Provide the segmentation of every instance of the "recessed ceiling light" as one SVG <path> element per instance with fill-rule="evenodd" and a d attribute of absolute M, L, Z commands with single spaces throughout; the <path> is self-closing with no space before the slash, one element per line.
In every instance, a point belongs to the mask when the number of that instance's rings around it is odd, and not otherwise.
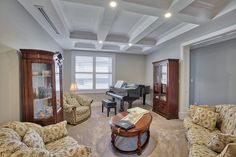
<path fill-rule="evenodd" d="M 110 7 L 115 8 L 117 6 L 117 2 L 113 1 L 110 2 Z"/>
<path fill-rule="evenodd" d="M 100 45 L 101 44 L 104 42 L 101 40 L 98 41 Z"/>
<path fill-rule="evenodd" d="M 130 46 L 132 46 L 132 43 L 127 44 Z"/>
<path fill-rule="evenodd" d="M 173 15 L 169 12 L 168 12 L 167 13 L 166 12 L 164 16 L 166 17 L 164 18 L 169 18 Z"/>

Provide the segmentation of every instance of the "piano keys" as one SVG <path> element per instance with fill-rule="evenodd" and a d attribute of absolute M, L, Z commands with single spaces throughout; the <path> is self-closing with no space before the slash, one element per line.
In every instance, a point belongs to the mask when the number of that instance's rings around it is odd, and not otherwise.
<path fill-rule="evenodd" d="M 150 86 L 140 85 L 132 84 L 134 85 L 128 85 L 124 83 L 120 88 L 115 88 L 118 86 L 110 87 L 109 91 L 106 92 L 106 94 L 112 97 L 113 101 L 116 99 L 120 100 L 120 111 L 124 111 L 124 102 L 128 102 L 129 105 L 128 108 L 131 108 L 133 102 L 141 97 L 143 98 L 143 105 L 145 105 L 146 95 L 150 93 Z"/>

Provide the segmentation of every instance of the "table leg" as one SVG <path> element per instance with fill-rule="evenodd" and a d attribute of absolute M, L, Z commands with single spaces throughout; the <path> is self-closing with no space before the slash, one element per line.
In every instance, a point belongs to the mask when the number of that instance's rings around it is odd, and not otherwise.
<path fill-rule="evenodd" d="M 115 136 L 113 132 L 111 135 L 111 143 L 114 144 L 115 140 Z"/>
<path fill-rule="evenodd" d="M 138 135 L 137 148 L 137 154 L 140 155 L 141 155 L 141 150 L 142 152 L 141 147 L 141 134 Z"/>

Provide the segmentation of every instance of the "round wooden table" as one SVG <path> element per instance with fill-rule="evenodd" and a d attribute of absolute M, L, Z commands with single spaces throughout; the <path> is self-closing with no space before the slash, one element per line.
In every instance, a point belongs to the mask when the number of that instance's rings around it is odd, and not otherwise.
<path fill-rule="evenodd" d="M 124 111 L 126 112 L 121 112 L 117 114 L 118 115 L 112 117 L 109 123 L 111 128 L 111 142 L 114 148 L 120 152 L 123 153 L 133 153 L 137 152 L 138 155 L 141 155 L 143 149 L 146 145 L 148 142 L 150 137 L 150 133 L 149 129 L 152 119 L 152 117 L 150 113 L 148 113 L 142 116 L 142 118 L 136 123 L 134 128 L 127 130 L 127 131 L 116 126 L 114 123 L 120 120 L 128 114 L 128 112 Z M 116 138 L 119 137 L 134 137 L 137 136 L 137 149 L 128 151 L 129 150 L 122 150 L 116 146 Z M 141 142 L 141 136 L 145 133 L 147 133 L 147 137 L 144 143 L 142 145 Z"/>

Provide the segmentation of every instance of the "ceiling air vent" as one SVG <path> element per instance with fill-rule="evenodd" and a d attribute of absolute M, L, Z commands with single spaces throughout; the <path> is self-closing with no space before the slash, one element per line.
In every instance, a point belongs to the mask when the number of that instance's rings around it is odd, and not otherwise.
<path fill-rule="evenodd" d="M 39 11 L 48 23 L 55 32 L 56 34 L 60 34 L 56 27 L 55 26 L 52 21 L 46 13 L 43 7 L 44 6 L 35 5 L 35 6 Z"/>

